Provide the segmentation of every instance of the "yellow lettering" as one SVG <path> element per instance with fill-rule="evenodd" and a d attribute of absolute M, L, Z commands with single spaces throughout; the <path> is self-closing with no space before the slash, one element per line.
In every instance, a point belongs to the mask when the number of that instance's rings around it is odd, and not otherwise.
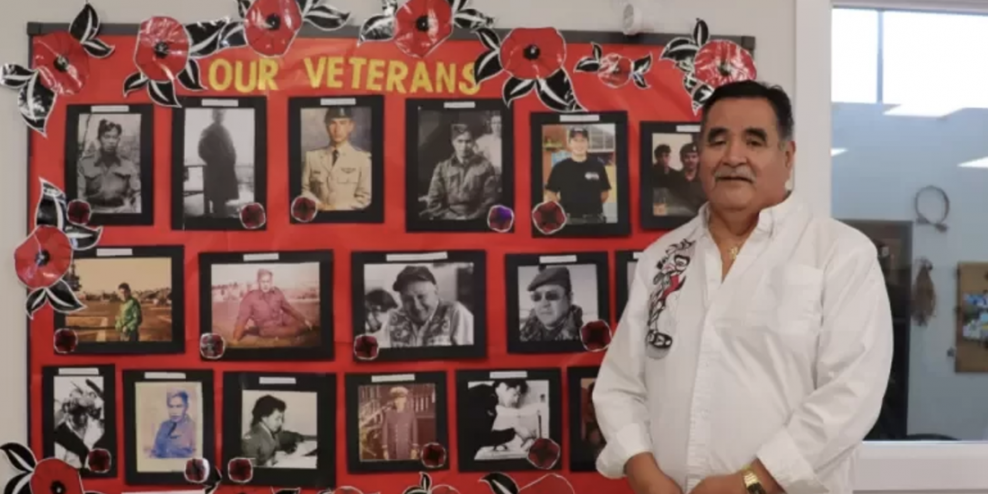
<path fill-rule="evenodd" d="M 327 69 L 326 86 L 329 88 L 342 88 L 343 84 L 337 77 L 343 73 L 343 69 L 342 65 L 344 61 L 343 57 L 327 57 L 326 60 Z"/>
<path fill-rule="evenodd" d="M 235 70 L 234 85 L 236 90 L 241 93 L 248 93 L 254 91 L 257 86 L 257 65 L 256 61 L 249 62 L 249 73 L 245 73 L 243 61 L 235 61 Z"/>
<path fill-rule="evenodd" d="M 385 78 L 384 68 L 386 61 L 379 59 L 374 59 L 370 61 L 368 68 L 368 73 L 366 85 L 366 89 L 376 91 L 382 91 L 381 81 Z"/>
<path fill-rule="evenodd" d="M 427 67 L 424 62 L 418 61 L 416 65 L 410 90 L 411 94 L 418 92 L 419 88 L 423 88 L 425 92 L 432 93 L 433 91 L 433 87 Z"/>
<path fill-rule="evenodd" d="M 277 76 L 279 68 L 278 62 L 274 59 L 266 58 L 262 58 L 260 61 L 260 72 L 258 84 L 258 88 L 263 91 L 277 91 L 278 87 L 275 78 Z"/>
<path fill-rule="evenodd" d="M 232 81 L 232 67 L 229 61 L 225 59 L 220 58 L 213 61 L 210 65 L 208 73 L 209 87 L 214 90 L 221 91 L 228 89 Z"/>
<path fill-rule="evenodd" d="M 388 65 L 388 69 L 386 85 L 386 89 L 388 92 L 392 92 L 396 91 L 402 94 L 406 92 L 404 84 L 404 80 L 408 74 L 408 68 L 405 62 L 393 60 Z"/>
<path fill-rule="evenodd" d="M 473 71 L 474 67 L 474 63 L 470 62 L 463 67 L 461 74 L 464 80 L 458 83 L 458 88 L 461 93 L 468 95 L 473 95 L 479 92 L 480 86 L 475 82 Z"/>
<path fill-rule="evenodd" d="M 351 65 L 353 74 L 352 76 L 351 89 L 360 89 L 361 87 L 360 80 L 361 82 L 361 71 L 363 67 L 367 62 L 367 59 L 362 57 L 350 57 L 349 60 L 349 64 Z"/>
<path fill-rule="evenodd" d="M 447 65 L 442 62 L 438 62 L 436 66 L 436 92 L 444 92 L 453 93 L 455 90 L 455 80 L 456 64 L 450 64 L 447 70 Z"/>
<path fill-rule="evenodd" d="M 319 81 L 322 79 L 322 75 L 325 69 L 326 62 L 326 58 L 319 58 L 317 65 L 313 68 L 313 62 L 311 57 L 307 57 L 303 60 L 311 87 L 316 89 L 319 85 Z"/>

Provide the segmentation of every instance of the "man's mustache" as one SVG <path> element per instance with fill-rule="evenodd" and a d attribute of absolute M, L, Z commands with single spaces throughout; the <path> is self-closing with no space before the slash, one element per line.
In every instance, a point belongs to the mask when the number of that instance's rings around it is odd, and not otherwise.
<path fill-rule="evenodd" d="M 752 171 L 748 166 L 733 167 L 721 166 L 715 170 L 713 176 L 715 180 L 730 179 L 744 180 L 750 182 L 754 182 L 755 179 Z"/>

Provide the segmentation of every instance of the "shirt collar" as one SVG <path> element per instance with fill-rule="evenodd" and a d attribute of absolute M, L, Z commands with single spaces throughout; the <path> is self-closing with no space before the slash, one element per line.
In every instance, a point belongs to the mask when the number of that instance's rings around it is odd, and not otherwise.
<path fill-rule="evenodd" d="M 340 155 L 345 155 L 349 153 L 353 148 L 350 142 L 346 140 L 346 142 L 338 147 L 334 148 L 330 145 L 330 151 L 334 150 L 334 149 L 338 151 Z"/>
<path fill-rule="evenodd" d="M 786 218 L 795 210 L 800 207 L 800 201 L 795 198 L 793 193 L 790 191 L 785 199 L 781 202 L 773 206 L 764 209 L 760 211 L 758 221 L 754 231 L 765 233 L 770 236 L 776 232 L 778 228 L 784 224 Z M 698 214 L 701 219 L 703 234 L 709 234 L 708 221 L 709 223 L 709 202 L 703 204 Z"/>

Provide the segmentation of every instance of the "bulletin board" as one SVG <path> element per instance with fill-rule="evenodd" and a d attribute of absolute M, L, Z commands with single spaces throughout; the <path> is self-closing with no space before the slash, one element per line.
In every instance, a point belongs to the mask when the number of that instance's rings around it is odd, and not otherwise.
<path fill-rule="evenodd" d="M 751 52 L 752 37 L 711 37 L 702 21 L 685 35 L 506 29 L 456 1 L 438 17 L 438 38 L 405 36 L 411 6 L 363 20 L 301 0 L 297 11 L 304 26 L 291 35 L 222 46 L 227 27 L 250 17 L 251 2 L 240 2 L 240 15 L 221 20 L 148 21 L 144 24 L 29 24 L 32 60 L 52 49 L 53 41 L 68 32 L 85 45 L 86 82 L 73 91 L 67 78 L 49 112 L 31 113 L 31 93 L 19 92 L 28 125 L 28 232 L 37 243 L 38 223 L 66 225 L 73 263 L 59 274 L 80 300 L 65 301 L 54 288 L 28 290 L 29 448 L 38 460 L 62 453 L 53 448 L 53 399 L 98 378 L 105 432 L 100 444 L 112 455 L 106 469 L 80 468 L 85 491 L 120 492 L 155 486 L 190 488 L 189 480 L 226 492 L 266 492 L 268 488 L 356 493 L 443 492 L 594 492 L 627 488 L 593 473 L 593 454 L 573 448 L 587 433 L 589 387 L 622 309 L 615 300 L 626 291 L 628 262 L 661 233 L 641 227 L 641 168 L 650 162 L 639 128 L 656 123 L 693 126 L 710 85 L 698 80 L 697 49 L 723 41 Z M 358 298 L 377 287 L 388 293 L 396 276 L 415 282 L 453 280 L 439 295 L 457 301 L 449 320 L 464 325 L 461 307 L 469 307 L 472 334 L 440 347 L 403 345 L 399 331 L 390 343 L 360 336 L 367 301 Z M 531 401 L 549 403 L 532 427 L 549 439 L 526 456 L 481 461 L 460 451 L 465 399 L 482 382 L 526 378 Z M 307 474 L 254 467 L 245 485 L 235 435 L 248 435 L 249 397 L 305 391 L 312 396 L 289 400 L 285 419 L 318 405 L 319 436 L 300 425 L 298 443 L 317 442 Z M 574 342 L 528 344 L 516 329 L 529 309 L 524 275 L 559 281 L 551 257 L 570 259 L 596 280 L 596 295 L 580 294 L 585 324 Z M 495 127 L 501 128 L 496 160 L 497 200 L 466 219 L 455 206 L 437 214 L 431 196 L 440 164 L 465 134 L 475 142 L 467 160 L 481 160 L 476 138 Z M 433 416 L 414 455 L 384 463 L 362 460 L 360 407 L 383 391 L 366 388 L 373 383 L 399 383 L 385 390 Z M 544 201 L 543 185 L 566 154 L 567 140 L 582 137 L 599 153 L 612 192 L 586 223 L 558 216 L 558 201 Z M 305 286 L 285 295 L 298 310 L 296 333 L 271 337 L 264 327 L 238 341 L 319 341 L 304 348 L 252 348 L 231 343 L 247 330 L 236 310 L 227 314 L 221 334 L 219 301 L 258 288 L 264 276 Z M 341 158 L 316 152 L 327 145 L 336 117 L 352 123 L 352 165 L 370 178 L 340 178 L 362 207 L 321 210 L 304 178 L 319 162 Z M 180 455 L 139 458 L 166 446 L 148 438 L 168 417 L 164 408 L 144 417 L 145 402 L 159 396 L 170 406 L 181 401 L 199 425 L 196 457 L 211 460 L 206 473 L 174 468 Z M 119 187 L 140 188 L 129 217 L 110 205 L 79 210 L 97 165 L 84 160 L 105 133 L 120 138 L 113 145 L 131 167 L 111 177 Z M 222 191 L 205 192 L 206 173 L 189 146 L 204 142 L 219 109 L 237 155 L 237 187 L 225 193 L 243 200 L 226 214 Z M 165 68 L 163 45 L 190 36 L 178 74 L 157 83 L 150 73 Z M 142 311 L 137 336 L 126 332 L 126 308 L 119 297 L 132 297 Z M 390 266 L 404 255 L 408 265 L 440 260 L 429 273 Z M 445 112 L 470 110 L 482 116 L 482 123 L 447 117 Z M 84 368 L 81 379 L 60 385 L 56 377 Z M 43 463 L 24 462 L 22 472 L 40 476 Z M 28 70 L 22 80 L 58 85 L 59 76 L 32 79 Z M 124 296 L 118 282 L 155 276 L 160 282 L 131 281 Z M 23 458 L 29 453 L 5 447 L 8 458 Z M 117 130 L 99 122 L 119 114 Z M 101 261 L 135 259 L 103 269 Z M 379 450 L 402 456 L 400 444 Z M 570 274 L 566 283 L 578 286 L 581 274 Z M 533 50 L 540 51 L 542 65 L 532 63 Z M 308 304 L 305 289 L 319 294 Z M 6 69 L 8 87 L 17 72 Z"/>

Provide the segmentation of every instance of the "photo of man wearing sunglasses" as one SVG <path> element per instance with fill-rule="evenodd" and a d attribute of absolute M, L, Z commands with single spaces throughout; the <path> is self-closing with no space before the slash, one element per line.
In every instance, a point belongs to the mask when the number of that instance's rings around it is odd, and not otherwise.
<path fill-rule="evenodd" d="M 583 275 L 582 267 L 589 268 L 588 273 L 594 277 L 594 282 L 588 285 L 596 290 L 596 267 L 592 265 L 584 266 L 557 266 L 545 267 L 537 272 L 527 287 L 528 304 L 524 299 L 527 294 L 521 294 L 521 309 L 528 308 L 520 330 L 520 340 L 524 342 L 547 341 L 571 341 L 580 339 L 579 332 L 584 323 L 584 309 L 575 302 L 571 277 L 571 269 L 576 269 Z M 525 267 L 520 271 L 536 271 L 536 267 Z M 595 293 L 591 299 L 596 300 Z M 592 281 L 580 279 L 580 281 Z"/>

